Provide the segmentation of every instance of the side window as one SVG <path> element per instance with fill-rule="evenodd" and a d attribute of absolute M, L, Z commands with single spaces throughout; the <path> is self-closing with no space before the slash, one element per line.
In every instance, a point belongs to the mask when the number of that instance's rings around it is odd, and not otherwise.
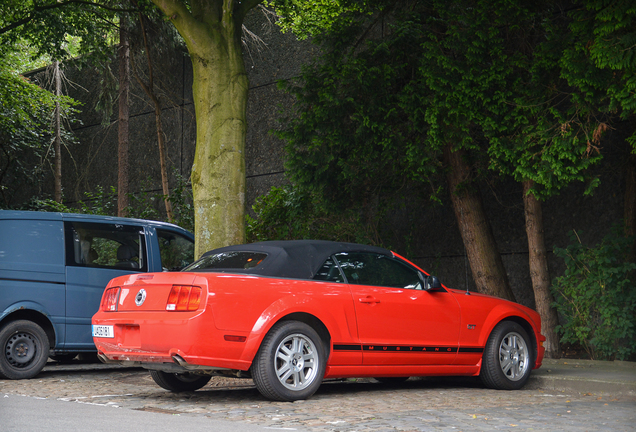
<path fill-rule="evenodd" d="M 117 224 L 108 224 L 76 222 L 65 222 L 66 264 L 72 266 L 127 269 L 141 271 L 147 271 L 145 240 L 142 227 Z"/>
<path fill-rule="evenodd" d="M 313 279 L 316 280 L 326 281 L 333 282 L 344 282 L 342 275 L 334 259 L 331 257 L 329 257 L 322 266 L 317 272 Z"/>
<path fill-rule="evenodd" d="M 165 230 L 157 229 L 162 267 L 166 271 L 174 271 L 179 270 L 190 264 L 194 261 L 194 243 L 189 239 L 175 232 Z"/>
<path fill-rule="evenodd" d="M 394 258 L 379 254 L 367 253 L 343 253 L 335 255 L 344 273 L 348 283 L 354 284 L 414 289 L 422 289 L 421 282 L 417 270 Z"/>

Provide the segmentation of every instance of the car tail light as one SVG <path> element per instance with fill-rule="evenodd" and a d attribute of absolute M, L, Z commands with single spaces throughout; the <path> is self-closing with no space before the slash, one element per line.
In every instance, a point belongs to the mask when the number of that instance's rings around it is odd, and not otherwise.
<path fill-rule="evenodd" d="M 198 309 L 200 304 L 202 288 L 196 286 L 174 285 L 171 290 L 168 299 L 166 307 L 166 311 L 194 311 Z"/>
<path fill-rule="evenodd" d="M 103 311 L 117 311 L 117 303 L 120 291 L 120 287 L 113 287 L 109 288 L 104 292 L 101 303 L 100 308 Z"/>

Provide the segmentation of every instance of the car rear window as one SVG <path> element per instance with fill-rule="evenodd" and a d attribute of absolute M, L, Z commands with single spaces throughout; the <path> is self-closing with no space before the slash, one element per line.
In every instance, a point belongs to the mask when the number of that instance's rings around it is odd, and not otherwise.
<path fill-rule="evenodd" d="M 206 256 L 193 263 L 189 266 L 183 269 L 183 271 L 208 270 L 233 269 L 249 269 L 257 266 L 267 257 L 267 253 L 252 252 L 233 251 L 229 252 L 224 252 Z"/>

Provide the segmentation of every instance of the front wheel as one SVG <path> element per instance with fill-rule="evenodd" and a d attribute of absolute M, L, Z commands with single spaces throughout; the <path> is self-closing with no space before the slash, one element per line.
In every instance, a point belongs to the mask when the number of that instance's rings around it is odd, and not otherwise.
<path fill-rule="evenodd" d="M 4 377 L 8 379 L 25 379 L 32 378 L 38 374 L 44 367 L 47 361 L 49 352 L 49 341 L 47 336 L 43 329 L 37 324 L 31 321 L 25 320 L 19 320 L 8 323 L 0 329 L 0 349 L 2 349 L 0 357 L 0 377 Z"/>
<path fill-rule="evenodd" d="M 275 325 L 265 337 L 252 365 L 252 375 L 257 388 L 262 395 L 272 400 L 287 401 L 293 401 L 309 398 L 320 387 L 325 371 L 326 363 L 323 344 L 321 339 L 315 330 L 307 324 L 296 321 L 284 321 Z"/>
<path fill-rule="evenodd" d="M 493 330 L 488 339 L 484 352 L 480 377 L 485 385 L 490 388 L 506 390 L 514 390 L 522 388 L 528 379 L 533 366 L 534 357 L 531 341 L 526 332 L 519 324 L 511 321 L 501 321 Z"/>
<path fill-rule="evenodd" d="M 156 384 L 165 389 L 173 392 L 194 391 L 204 387 L 210 380 L 212 376 L 206 375 L 201 375 L 186 373 L 171 373 L 153 370 L 149 372 Z"/>

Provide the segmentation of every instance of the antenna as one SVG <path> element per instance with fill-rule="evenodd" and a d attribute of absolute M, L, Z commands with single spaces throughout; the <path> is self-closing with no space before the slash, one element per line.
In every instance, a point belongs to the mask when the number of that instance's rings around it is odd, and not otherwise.
<path fill-rule="evenodd" d="M 468 284 L 468 266 L 467 259 L 467 255 L 466 253 L 464 263 L 465 261 L 465 281 L 466 291 L 465 295 L 471 295 L 469 291 Z"/>

